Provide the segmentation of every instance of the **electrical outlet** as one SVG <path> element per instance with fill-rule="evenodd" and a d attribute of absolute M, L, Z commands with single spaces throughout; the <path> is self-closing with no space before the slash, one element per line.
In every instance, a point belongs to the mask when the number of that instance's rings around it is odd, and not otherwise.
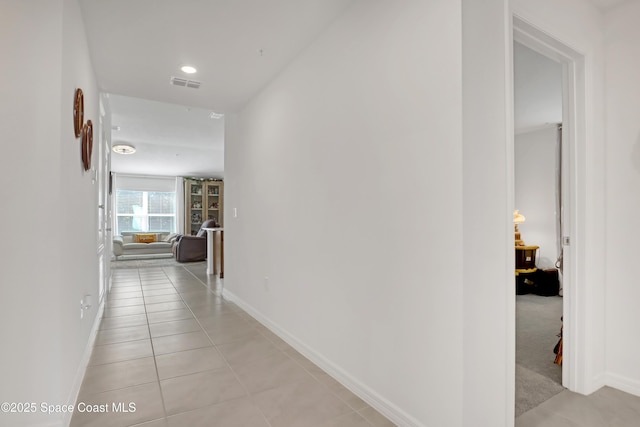
<path fill-rule="evenodd" d="M 269 278 L 270 277 L 266 276 L 264 278 L 264 286 L 267 291 L 269 291 Z"/>
<path fill-rule="evenodd" d="M 80 300 L 80 319 L 82 320 L 84 316 L 84 301 L 82 300 Z"/>

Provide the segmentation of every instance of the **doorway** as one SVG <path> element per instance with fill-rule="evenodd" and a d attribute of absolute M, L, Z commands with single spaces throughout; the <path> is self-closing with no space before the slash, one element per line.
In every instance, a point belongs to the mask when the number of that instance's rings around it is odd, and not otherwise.
<path fill-rule="evenodd" d="M 99 125 L 97 150 L 98 154 L 98 165 L 96 173 L 98 189 L 98 216 L 97 220 L 98 232 L 98 252 L 99 280 L 99 289 L 98 302 L 102 303 L 110 289 L 111 279 L 112 230 L 111 197 L 111 159 L 110 114 L 107 114 L 107 107 L 102 94 L 99 103 L 100 110 Z"/>
<path fill-rule="evenodd" d="M 518 229 L 516 240 L 516 359 L 515 416 L 519 416 L 562 391 L 562 370 L 557 336 L 562 327 L 563 301 L 560 285 L 562 278 L 562 223 L 561 219 L 562 205 L 561 176 L 562 68 L 561 64 L 515 41 L 514 46 L 514 197 L 516 212 L 513 217 Z"/>
<path fill-rule="evenodd" d="M 516 314 L 517 347 L 516 354 L 516 416 L 551 397 L 565 387 L 575 391 L 577 378 L 577 364 L 574 342 L 579 327 L 573 282 L 578 264 L 571 241 L 576 235 L 575 207 L 577 203 L 576 150 L 577 129 L 584 125 L 584 116 L 577 106 L 583 90 L 583 56 L 514 15 L 514 73 L 518 73 L 516 56 L 525 54 L 540 60 L 539 68 L 525 70 L 532 79 L 555 68 L 556 86 L 552 95 L 560 102 L 552 107 L 553 111 L 528 111 L 535 118 L 520 125 L 516 122 L 514 177 L 514 208 L 520 209 L 527 221 L 519 226 L 526 245 L 538 246 L 534 261 L 539 270 L 557 270 L 561 296 L 517 295 Z M 555 358 L 554 349 L 561 327 L 564 331 L 562 368 L 554 364 Z M 545 390 L 539 396 L 523 395 L 522 381 L 528 384 L 527 390 Z M 514 77 L 515 92 L 518 97 L 518 78 Z M 516 100 L 514 118 L 518 120 L 518 101 Z"/>

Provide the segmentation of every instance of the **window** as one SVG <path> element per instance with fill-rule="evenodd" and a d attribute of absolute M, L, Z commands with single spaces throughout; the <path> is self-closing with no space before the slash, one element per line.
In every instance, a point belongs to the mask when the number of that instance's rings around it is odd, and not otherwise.
<path fill-rule="evenodd" d="M 118 189 L 116 192 L 116 221 L 117 233 L 128 231 L 154 231 L 175 232 L 176 226 L 176 192 L 122 190 Z"/>

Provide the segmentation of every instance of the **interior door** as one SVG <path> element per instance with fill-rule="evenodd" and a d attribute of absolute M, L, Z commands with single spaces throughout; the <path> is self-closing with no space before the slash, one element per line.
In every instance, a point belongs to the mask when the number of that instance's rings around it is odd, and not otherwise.
<path fill-rule="evenodd" d="M 98 188 L 98 216 L 97 220 L 98 230 L 98 253 L 99 275 L 99 301 L 101 302 L 110 286 L 110 281 L 111 273 L 110 269 L 112 245 L 111 188 L 110 159 L 110 117 L 106 114 L 102 99 L 101 98 L 100 105 L 99 135 L 100 135 L 98 154 L 98 168 L 97 172 Z"/>

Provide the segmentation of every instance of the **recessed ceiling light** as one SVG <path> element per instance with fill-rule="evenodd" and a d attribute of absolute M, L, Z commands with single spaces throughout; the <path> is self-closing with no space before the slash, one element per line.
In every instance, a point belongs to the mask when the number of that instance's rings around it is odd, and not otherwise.
<path fill-rule="evenodd" d="M 112 147 L 112 149 L 115 153 L 122 154 L 132 154 L 136 152 L 136 148 L 131 145 L 125 144 L 117 144 Z"/>
<path fill-rule="evenodd" d="M 219 119 L 225 116 L 221 113 L 211 112 L 209 116 L 212 119 Z"/>
<path fill-rule="evenodd" d="M 192 66 L 186 65 L 184 66 L 182 66 L 181 69 L 182 71 L 188 74 L 192 74 L 197 72 L 197 69 Z"/>

